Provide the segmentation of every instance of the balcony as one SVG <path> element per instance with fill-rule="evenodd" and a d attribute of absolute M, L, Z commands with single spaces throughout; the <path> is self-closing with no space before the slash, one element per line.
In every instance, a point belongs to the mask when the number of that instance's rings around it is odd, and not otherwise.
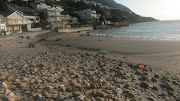
<path fill-rule="evenodd" d="M 11 25 L 26 25 L 32 23 L 30 21 L 26 20 L 8 20 L 8 24 Z"/>

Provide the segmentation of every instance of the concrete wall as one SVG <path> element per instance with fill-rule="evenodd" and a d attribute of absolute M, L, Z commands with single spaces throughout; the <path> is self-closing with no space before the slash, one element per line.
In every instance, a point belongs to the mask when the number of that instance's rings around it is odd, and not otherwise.
<path fill-rule="evenodd" d="M 86 31 L 93 30 L 93 27 L 78 27 L 80 28 L 76 28 L 66 29 L 59 29 L 58 32 L 63 32 L 68 33 L 69 31 L 69 33 L 72 32 Z"/>
<path fill-rule="evenodd" d="M 28 31 L 41 31 L 43 29 L 39 28 L 32 28 Z"/>

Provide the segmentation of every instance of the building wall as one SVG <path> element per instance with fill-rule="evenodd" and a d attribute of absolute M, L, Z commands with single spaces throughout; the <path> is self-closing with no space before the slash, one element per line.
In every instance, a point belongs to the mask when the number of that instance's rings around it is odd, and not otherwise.
<path fill-rule="evenodd" d="M 0 31 L 7 31 L 6 26 L 6 24 L 0 24 Z"/>
<path fill-rule="evenodd" d="M 10 15 L 6 18 L 11 19 L 24 19 L 22 15 L 21 17 L 19 14 L 16 13 L 14 13 Z"/>

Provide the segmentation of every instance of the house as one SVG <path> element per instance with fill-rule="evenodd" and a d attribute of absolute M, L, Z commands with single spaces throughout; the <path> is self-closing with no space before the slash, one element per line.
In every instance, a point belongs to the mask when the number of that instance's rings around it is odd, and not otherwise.
<path fill-rule="evenodd" d="M 93 1 L 89 1 L 87 4 L 87 5 L 91 5 L 96 6 L 97 4 L 97 3 Z"/>
<path fill-rule="evenodd" d="M 7 31 L 5 21 L 4 23 L 4 18 L 1 14 L 0 17 L 0 35 L 4 35 L 6 31 Z"/>
<path fill-rule="evenodd" d="M 38 12 L 43 12 L 47 9 L 52 7 L 48 5 L 47 5 L 44 3 L 36 3 L 38 4 L 33 4 L 31 5 L 33 9 L 34 9 Z"/>
<path fill-rule="evenodd" d="M 52 30 L 53 29 L 56 27 L 62 26 L 61 25 L 61 20 L 62 22 L 60 15 L 61 17 L 61 12 L 65 10 L 60 7 L 50 7 L 52 8 L 47 8 L 45 11 L 46 14 L 48 19 L 47 20 Z"/>
<path fill-rule="evenodd" d="M 73 17 L 69 15 L 62 15 L 60 16 L 61 20 L 61 27 L 64 28 L 71 28 L 72 26 L 73 25 L 78 23 L 78 19 Z"/>
<path fill-rule="evenodd" d="M 34 27 L 32 28 L 36 27 L 36 25 L 39 21 L 40 23 L 40 17 L 38 16 L 24 16 L 29 22 L 30 20 L 31 26 L 32 27 Z"/>
<path fill-rule="evenodd" d="M 25 31 L 29 31 L 31 28 L 30 22 L 21 14 L 17 11 L 16 11 L 12 13 L 7 15 L 5 13 L 4 16 L 4 21 L 6 25 L 6 29 L 12 33 L 20 33 Z"/>
<path fill-rule="evenodd" d="M 77 11 L 73 13 L 77 14 L 81 19 L 89 19 L 87 20 L 94 19 L 99 19 L 100 15 L 101 14 L 97 14 L 95 10 L 87 9 L 82 10 L 84 11 Z"/>
<path fill-rule="evenodd" d="M 39 14 L 35 12 L 35 11 L 28 7 L 19 6 L 12 4 L 8 4 L 7 7 L 8 5 L 8 10 L 12 12 L 18 11 L 20 14 L 24 16 L 24 18 L 25 18 L 30 21 L 31 25 L 31 27 L 37 27 L 35 25 L 40 21 L 40 17 L 36 15 L 38 15 Z"/>

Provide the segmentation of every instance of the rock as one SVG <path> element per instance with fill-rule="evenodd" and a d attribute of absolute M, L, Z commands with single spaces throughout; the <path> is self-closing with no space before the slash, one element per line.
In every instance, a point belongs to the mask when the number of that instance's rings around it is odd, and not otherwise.
<path fill-rule="evenodd" d="M 42 99 L 43 95 L 42 97 L 42 94 L 37 94 L 36 97 L 38 99 Z"/>
<path fill-rule="evenodd" d="M 86 98 L 82 95 L 78 96 L 75 98 L 75 101 L 84 101 L 84 98 Z"/>
<path fill-rule="evenodd" d="M 90 87 L 96 89 L 98 85 L 97 83 L 96 83 L 89 84 L 92 86 Z"/>
<path fill-rule="evenodd" d="M 79 88 L 81 88 L 82 87 L 80 83 L 79 83 L 74 80 L 73 79 L 71 83 L 74 87 Z"/>
<path fill-rule="evenodd" d="M 74 93 L 73 91 L 73 96 L 76 97 L 82 95 L 79 91 L 75 91 Z"/>
<path fill-rule="evenodd" d="M 129 89 L 130 87 L 131 86 L 127 83 L 128 84 L 125 84 L 124 88 Z"/>
<path fill-rule="evenodd" d="M 123 91 L 124 96 L 130 98 L 132 100 L 134 100 L 136 97 L 132 92 L 128 91 L 124 90 L 126 91 Z"/>
<path fill-rule="evenodd" d="M 170 79 L 166 77 L 162 77 L 161 79 L 163 83 L 171 82 L 171 80 Z"/>
<path fill-rule="evenodd" d="M 125 74 L 120 70 L 117 71 L 118 76 L 123 76 Z"/>
<path fill-rule="evenodd" d="M 84 94 L 87 95 L 91 94 L 91 91 L 90 90 L 86 90 Z"/>
<path fill-rule="evenodd" d="M 63 76 L 59 78 L 58 81 L 63 82 L 67 82 L 67 79 Z"/>
<path fill-rule="evenodd" d="M 179 85 L 180 84 L 176 81 L 174 80 L 171 82 L 175 85 Z"/>
<path fill-rule="evenodd" d="M 51 97 L 51 95 L 47 93 L 44 93 L 44 95 L 46 99 L 50 99 Z"/>
<path fill-rule="evenodd" d="M 156 101 L 153 97 L 149 97 L 148 100 L 149 101 Z"/>
<path fill-rule="evenodd" d="M 106 94 L 103 92 L 99 90 L 96 91 L 96 96 L 101 97 L 105 97 Z"/>
<path fill-rule="evenodd" d="M 63 101 L 65 97 L 64 95 L 60 94 L 56 97 L 56 100 L 59 101 Z"/>
<path fill-rule="evenodd" d="M 84 83 L 86 88 L 90 88 L 91 85 L 90 84 L 88 81 L 84 80 Z"/>
<path fill-rule="evenodd" d="M 42 83 L 45 84 L 47 84 L 47 81 L 44 79 L 42 79 Z"/>
<path fill-rule="evenodd" d="M 5 95 L 10 96 L 14 96 L 14 93 L 12 92 L 8 89 L 6 89 L 5 94 Z"/>
<path fill-rule="evenodd" d="M 7 76 L 9 77 L 6 77 L 6 80 L 9 82 L 11 80 L 11 76 Z"/>
<path fill-rule="evenodd" d="M 154 74 L 155 79 L 156 78 L 159 78 L 159 75 L 158 74 Z"/>
<path fill-rule="evenodd" d="M 63 100 L 66 101 L 72 101 L 74 100 L 68 99 Z"/>
<path fill-rule="evenodd" d="M 8 86 L 7 85 L 5 82 L 2 82 L 2 87 L 6 89 L 7 89 Z"/>
<path fill-rule="evenodd" d="M 149 87 L 148 83 L 144 82 L 141 82 L 140 87 L 147 89 L 149 88 Z"/>
<path fill-rule="evenodd" d="M 168 91 L 168 95 L 170 96 L 174 96 L 174 93 L 172 91 Z"/>
<path fill-rule="evenodd" d="M 66 86 L 62 84 L 62 85 L 59 86 L 61 91 L 65 92 L 66 90 Z"/>
<path fill-rule="evenodd" d="M 154 86 L 151 88 L 156 91 L 160 90 L 157 88 L 159 87 Z"/>
<path fill-rule="evenodd" d="M 4 98 L 5 99 L 1 101 L 16 101 L 14 97 L 5 96 Z"/>
<path fill-rule="evenodd" d="M 39 67 L 45 67 L 44 63 L 40 63 L 42 64 L 39 64 Z"/>
<path fill-rule="evenodd" d="M 105 98 L 109 99 L 113 99 L 111 100 L 115 99 L 115 96 L 111 94 L 109 94 L 105 96 Z"/>
<path fill-rule="evenodd" d="M 34 43 L 29 43 L 28 47 L 30 48 L 34 48 L 35 47 Z"/>
<path fill-rule="evenodd" d="M 157 79 L 153 77 L 151 80 L 153 82 L 157 82 Z"/>
<path fill-rule="evenodd" d="M 25 88 L 25 85 L 23 83 L 19 82 L 16 86 L 16 88 L 20 89 L 21 90 Z"/>
<path fill-rule="evenodd" d="M 96 97 L 95 100 L 98 101 L 104 101 L 104 99 L 100 97 Z"/>
<path fill-rule="evenodd" d="M 169 83 L 163 83 L 159 86 L 162 88 L 164 88 L 168 90 L 174 91 L 174 87 L 173 89 Z"/>
<path fill-rule="evenodd" d="M 23 81 L 25 82 L 29 81 L 29 79 L 25 77 L 23 77 Z"/>
<path fill-rule="evenodd" d="M 143 75 L 142 75 L 140 79 L 139 77 L 139 80 L 144 81 L 145 81 L 149 82 L 149 78 L 147 76 Z"/>
<path fill-rule="evenodd" d="M 51 86 L 46 86 L 44 89 L 44 90 L 49 91 L 53 89 L 53 87 Z"/>

